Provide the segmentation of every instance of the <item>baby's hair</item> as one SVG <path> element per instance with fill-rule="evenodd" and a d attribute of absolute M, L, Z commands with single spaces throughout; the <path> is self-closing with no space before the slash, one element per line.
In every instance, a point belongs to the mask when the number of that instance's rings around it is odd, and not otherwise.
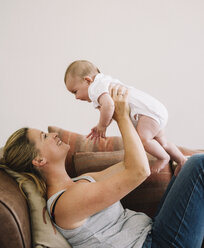
<path fill-rule="evenodd" d="M 68 67 L 65 73 L 64 80 L 65 84 L 67 79 L 68 74 L 72 76 L 80 76 L 78 77 L 82 78 L 86 76 L 94 76 L 101 72 L 99 70 L 94 64 L 86 60 L 79 60 L 72 62 Z"/>

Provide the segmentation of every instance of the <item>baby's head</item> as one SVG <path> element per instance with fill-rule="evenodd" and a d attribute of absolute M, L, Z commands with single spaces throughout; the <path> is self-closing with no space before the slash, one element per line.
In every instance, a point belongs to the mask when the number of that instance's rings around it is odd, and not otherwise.
<path fill-rule="evenodd" d="M 91 102 L 90 101 L 88 94 L 88 88 L 90 84 L 94 81 L 95 76 L 99 73 L 100 73 L 99 69 L 93 64 L 91 62 L 84 60 L 78 60 L 73 62 L 68 66 L 68 67 L 65 73 L 64 81 L 67 88 L 71 93 L 75 94 L 76 99 L 87 101 Z"/>

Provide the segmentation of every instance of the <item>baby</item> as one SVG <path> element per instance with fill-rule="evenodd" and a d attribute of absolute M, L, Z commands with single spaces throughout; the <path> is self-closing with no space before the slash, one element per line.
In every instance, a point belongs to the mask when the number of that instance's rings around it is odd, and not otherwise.
<path fill-rule="evenodd" d="M 167 162 L 171 159 L 175 161 L 178 165 L 182 166 L 186 160 L 185 156 L 180 151 L 175 145 L 167 141 L 165 136 L 164 129 L 168 119 L 168 113 L 164 105 L 156 99 L 144 92 L 124 84 L 118 80 L 106 75 L 102 74 L 96 66 L 90 62 L 85 60 L 78 60 L 70 64 L 66 71 L 64 79 L 67 89 L 75 95 L 76 99 L 84 101 L 93 102 L 94 107 L 100 109 L 100 119 L 98 125 L 92 128 L 90 134 L 86 137 L 90 137 L 96 141 L 101 137 L 105 138 L 106 129 L 109 125 L 111 123 L 114 111 L 114 104 L 109 92 L 111 86 L 115 84 L 123 85 L 126 88 L 128 88 L 128 100 L 130 108 L 130 115 L 132 122 L 136 129 L 140 137 L 146 151 L 159 160 Z"/>

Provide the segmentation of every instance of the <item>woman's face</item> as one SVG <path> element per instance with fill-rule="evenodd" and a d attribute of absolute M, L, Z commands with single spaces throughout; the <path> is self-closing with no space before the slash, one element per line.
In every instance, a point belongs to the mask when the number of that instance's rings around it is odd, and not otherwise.
<path fill-rule="evenodd" d="M 46 159 L 47 162 L 54 162 L 62 160 L 65 160 L 67 153 L 70 148 L 71 147 L 67 144 L 61 141 L 57 133 L 46 133 L 41 131 L 37 129 L 29 129 L 28 134 L 28 139 L 35 143 L 36 148 L 40 151 L 40 155 L 41 157 Z"/>

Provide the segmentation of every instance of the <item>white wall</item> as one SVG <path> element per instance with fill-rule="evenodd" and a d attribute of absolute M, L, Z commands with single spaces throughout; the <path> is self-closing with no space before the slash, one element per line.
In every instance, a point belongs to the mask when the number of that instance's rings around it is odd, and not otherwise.
<path fill-rule="evenodd" d="M 29 126 L 46 130 L 48 125 L 54 125 L 83 134 L 88 134 L 89 130 L 96 124 L 98 117 L 98 111 L 94 110 L 90 104 L 76 101 L 73 96 L 66 91 L 63 80 L 65 70 L 69 63 L 77 59 L 86 59 L 95 63 L 105 74 L 109 74 L 125 82 L 149 93 L 161 100 L 169 110 L 169 121 L 166 129 L 168 138 L 174 143 L 192 148 L 204 148 L 204 135 L 203 131 L 204 117 L 203 113 L 204 75 L 203 69 L 204 65 L 204 0 L 173 0 L 169 1 L 159 0 L 39 0 L 0 0 L 0 30 L 1 34 L 0 43 L 0 126 L 0 147 L 4 144 L 8 136 L 19 127 Z M 120 134 L 115 123 L 108 130 L 108 135 L 116 135 Z"/>

